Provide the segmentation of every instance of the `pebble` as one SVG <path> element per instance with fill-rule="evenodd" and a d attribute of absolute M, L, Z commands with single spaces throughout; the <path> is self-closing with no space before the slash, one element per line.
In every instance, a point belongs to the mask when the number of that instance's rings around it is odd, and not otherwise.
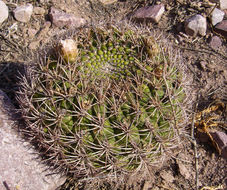
<path fill-rule="evenodd" d="M 219 23 L 215 26 L 215 30 L 227 38 L 227 20 L 223 20 L 223 21 Z"/>
<path fill-rule="evenodd" d="M 203 72 L 204 70 L 205 72 L 206 68 L 207 62 L 202 60 L 202 61 L 199 62 L 199 66 Z"/>
<path fill-rule="evenodd" d="M 34 14 L 39 15 L 41 15 L 45 14 L 45 9 L 41 7 L 34 7 L 34 11 L 33 9 Z"/>
<path fill-rule="evenodd" d="M 206 35 L 207 25 L 206 18 L 198 14 L 193 16 L 192 17 L 187 20 L 186 19 L 185 26 L 185 30 L 186 34 L 191 36 L 195 36 L 199 34 L 199 35 L 204 36 Z"/>
<path fill-rule="evenodd" d="M 213 36 L 211 39 L 209 44 L 211 48 L 212 46 L 213 49 L 217 49 L 222 46 L 222 42 L 221 38 L 220 38 L 217 36 Z"/>
<path fill-rule="evenodd" d="M 0 11 L 1 9 L 0 14 L 0 26 L 8 17 L 9 13 L 8 8 L 4 2 L 0 0 Z"/>
<path fill-rule="evenodd" d="M 49 2 L 51 0 L 39 0 L 39 3 L 44 4 Z"/>
<path fill-rule="evenodd" d="M 165 8 L 163 4 L 158 4 L 160 5 L 149 6 L 140 8 L 136 11 L 135 12 L 132 17 L 137 20 L 142 21 L 144 20 L 151 21 L 158 23 L 160 20 L 162 16 L 165 11 Z"/>
<path fill-rule="evenodd" d="M 210 17 L 212 25 L 214 26 L 222 21 L 224 17 L 225 13 L 225 12 L 219 9 L 215 8 L 212 12 L 211 15 L 211 19 Z"/>
<path fill-rule="evenodd" d="M 75 27 L 77 28 L 82 26 L 86 24 L 86 20 L 80 17 L 76 17 L 75 15 L 66 13 L 65 12 L 60 10 L 53 7 L 51 7 L 49 15 L 52 23 L 53 24 L 58 27 L 66 27 L 70 28 L 71 27 Z"/>
<path fill-rule="evenodd" d="M 225 16 L 227 16 L 227 9 L 224 9 L 226 10 L 222 10 L 225 12 Z"/>
<path fill-rule="evenodd" d="M 98 0 L 105 5 L 112 4 L 118 1 L 119 0 Z"/>
<path fill-rule="evenodd" d="M 220 0 L 220 9 L 225 10 L 223 9 L 227 9 L 227 0 Z"/>
<path fill-rule="evenodd" d="M 27 23 L 30 19 L 33 11 L 33 7 L 32 4 L 28 4 L 26 5 L 19 6 L 13 11 L 14 15 L 14 16 L 17 21 Z"/>
<path fill-rule="evenodd" d="M 161 171 L 160 175 L 163 179 L 169 183 L 173 183 L 173 182 L 175 179 L 171 171 Z"/>
<path fill-rule="evenodd" d="M 40 41 L 38 40 L 36 41 L 34 41 L 30 43 L 28 47 L 29 47 L 30 50 L 35 50 L 39 47 L 40 43 Z"/>
<path fill-rule="evenodd" d="M 27 31 L 28 37 L 31 39 L 37 34 L 38 30 L 31 28 L 30 27 Z"/>
<path fill-rule="evenodd" d="M 179 170 L 179 172 L 185 179 L 189 179 L 191 175 L 190 173 L 190 169 L 189 171 L 184 164 L 182 162 L 178 161 L 177 162 Z"/>

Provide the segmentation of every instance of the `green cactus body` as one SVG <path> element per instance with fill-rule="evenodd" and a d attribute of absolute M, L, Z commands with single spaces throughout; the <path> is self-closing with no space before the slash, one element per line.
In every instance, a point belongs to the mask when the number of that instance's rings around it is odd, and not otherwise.
<path fill-rule="evenodd" d="M 33 81 L 34 86 L 24 85 L 24 92 L 31 90 L 33 95 L 25 94 L 27 102 L 21 106 L 28 123 L 36 123 L 41 130 L 43 140 L 48 142 L 58 137 L 62 140 L 56 148 L 54 144 L 47 144 L 60 154 L 59 160 L 66 163 L 69 173 L 76 172 L 75 176 L 90 177 L 111 172 L 132 171 L 145 161 L 151 164 L 155 156 L 161 154 L 160 146 L 168 148 L 177 134 L 173 122 L 173 116 L 177 124 L 181 117 L 181 109 L 178 104 L 184 100 L 184 92 L 178 81 L 179 75 L 176 69 L 167 64 L 164 72 L 164 64 L 156 61 L 160 58 L 162 63 L 164 55 L 159 52 L 155 54 L 154 62 L 149 58 L 148 49 L 141 37 L 136 36 L 134 31 L 128 30 L 124 33 L 114 29 L 110 31 L 96 30 L 91 29 L 88 34 L 83 31 L 79 32 L 78 55 L 77 61 L 67 63 L 63 60 L 53 60 L 49 59 L 33 71 L 38 78 Z M 162 77 L 165 71 L 166 80 Z M 161 55 L 156 59 L 158 53 Z M 170 97 L 174 97 L 171 102 Z"/>

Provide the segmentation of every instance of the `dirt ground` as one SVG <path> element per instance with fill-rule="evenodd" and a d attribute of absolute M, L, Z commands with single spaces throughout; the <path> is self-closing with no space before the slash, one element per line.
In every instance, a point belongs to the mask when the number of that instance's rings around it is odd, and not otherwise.
<path fill-rule="evenodd" d="M 17 88 L 17 77 L 24 71 L 26 63 L 30 62 L 38 51 L 56 35 L 67 30 L 47 25 L 49 19 L 47 15 L 50 8 L 52 6 L 85 18 L 90 23 L 111 23 L 118 22 L 125 19 L 130 20 L 131 13 L 135 10 L 146 5 L 152 5 L 160 2 L 164 4 L 166 9 L 159 24 L 141 23 L 137 26 L 145 25 L 156 32 L 167 36 L 170 44 L 181 52 L 184 66 L 184 73 L 190 82 L 188 86 L 193 103 L 187 111 L 191 121 L 193 112 L 198 112 L 206 108 L 212 103 L 216 101 L 221 101 L 226 107 L 227 99 L 227 46 L 226 39 L 222 36 L 214 32 L 209 22 L 206 37 L 191 37 L 183 35 L 184 33 L 183 21 L 191 16 L 191 15 L 205 13 L 207 8 L 203 3 L 207 1 L 194 0 L 190 1 L 182 0 L 163 0 L 159 1 L 145 0 L 122 0 L 109 6 L 103 6 L 100 2 L 93 0 L 47 0 L 41 1 L 5 0 L 10 12 L 8 20 L 1 25 L 0 32 L 0 89 L 6 92 L 16 106 L 15 95 Z M 145 181 L 140 181 L 124 187 L 119 187 L 119 189 L 140 189 L 144 190 L 153 189 L 174 189 L 178 190 L 183 189 L 200 189 L 215 186 L 210 190 L 227 189 L 227 162 L 224 158 L 220 157 L 215 149 L 209 142 L 203 144 L 197 138 L 197 146 L 198 158 L 196 157 L 194 148 L 190 136 L 192 123 L 190 122 L 186 128 L 186 134 L 182 139 L 181 145 L 176 151 L 163 165 L 154 169 L 152 178 Z M 34 7 L 41 7 L 45 10 L 45 14 L 33 14 L 31 20 L 27 23 L 20 23 L 13 18 L 12 12 L 16 6 L 26 3 L 32 3 Z M 218 49 L 210 48 L 209 41 L 213 35 L 218 35 L 222 40 L 222 46 Z M 221 130 L 227 133 L 226 126 L 227 122 L 226 118 L 227 108 L 222 113 L 222 120 L 225 124 L 225 128 L 216 128 L 211 130 Z M 195 108 L 197 103 L 198 105 L 197 109 Z M 198 160 L 198 165 L 195 164 Z"/>

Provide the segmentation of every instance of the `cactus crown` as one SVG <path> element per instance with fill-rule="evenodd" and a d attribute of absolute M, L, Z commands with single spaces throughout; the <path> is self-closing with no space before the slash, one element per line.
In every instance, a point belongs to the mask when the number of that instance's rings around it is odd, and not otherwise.
<path fill-rule="evenodd" d="M 30 84 L 26 78 L 21 89 L 23 95 L 20 99 L 22 110 L 28 124 L 29 129 L 42 148 L 46 149 L 45 155 L 54 163 L 73 175 L 77 178 L 100 176 L 109 173 L 128 173 L 137 169 L 145 168 L 162 155 L 165 150 L 173 146 L 177 137 L 178 125 L 181 115 L 181 109 L 179 105 L 185 96 L 180 83 L 180 76 L 175 67 L 171 66 L 168 54 L 163 53 L 153 38 L 148 35 L 139 36 L 132 30 L 121 32 L 115 28 L 105 30 L 97 29 L 84 29 L 76 33 L 78 51 L 76 60 L 72 62 L 60 58 L 56 59 L 50 56 L 41 61 L 32 70 L 32 78 Z"/>

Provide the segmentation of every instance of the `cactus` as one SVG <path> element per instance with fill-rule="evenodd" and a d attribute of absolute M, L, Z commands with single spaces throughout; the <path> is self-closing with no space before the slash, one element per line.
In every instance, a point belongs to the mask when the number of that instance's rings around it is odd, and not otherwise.
<path fill-rule="evenodd" d="M 180 73 L 172 66 L 168 53 L 162 51 L 153 38 L 148 35 L 136 35 L 135 31 L 129 29 L 124 31 L 114 28 L 107 30 L 93 29 L 83 29 L 75 33 L 77 43 L 76 58 L 61 56 L 57 59 L 51 55 L 44 58 L 31 68 L 29 74 L 21 84 L 21 92 L 18 96 L 23 114 L 30 134 L 45 153 L 45 157 L 55 165 L 63 169 L 76 180 L 91 177 L 104 176 L 108 174 L 118 174 L 134 172 L 149 165 L 155 161 L 174 145 L 179 133 L 178 125 L 182 119 L 182 109 L 179 105 L 183 102 L 185 94 L 180 81 Z"/>

